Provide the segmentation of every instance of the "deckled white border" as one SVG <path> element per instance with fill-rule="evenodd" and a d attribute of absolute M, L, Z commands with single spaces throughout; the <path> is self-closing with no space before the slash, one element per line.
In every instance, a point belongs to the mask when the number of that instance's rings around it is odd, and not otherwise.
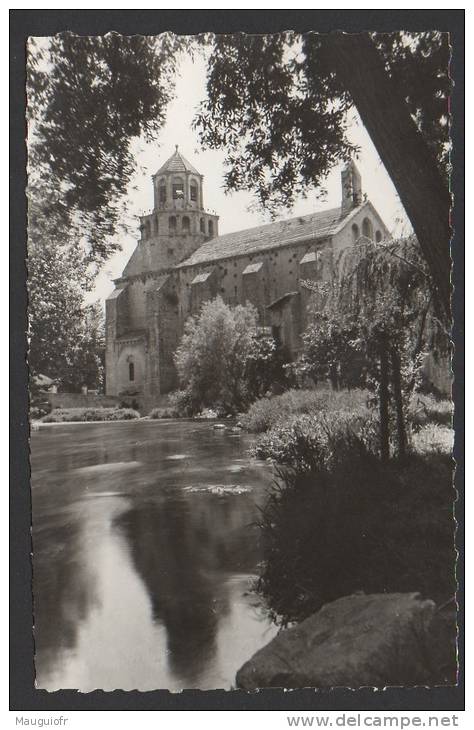
<path fill-rule="evenodd" d="M 242 725 L 263 730 L 289 727 L 286 717 L 297 715 L 332 715 L 331 719 L 344 713 L 305 712 L 303 707 L 300 712 L 247 712 L 244 717 L 238 712 L 226 712 L 204 711 L 197 713 L 161 712 L 159 719 L 154 712 L 63 712 L 68 719 L 67 728 L 87 727 L 91 729 L 109 727 L 119 730 L 138 726 L 155 730 L 159 727 L 180 728 L 191 725 L 208 729 L 221 728 L 224 721 L 227 730 L 240 730 Z M 472 429 L 469 415 L 474 408 L 474 386 L 471 382 L 474 344 L 474 286 L 471 278 L 474 274 L 474 242 L 469 235 L 466 242 L 466 417 L 465 432 L 467 448 L 466 471 L 466 549 L 465 553 L 466 579 L 466 713 L 451 713 L 459 716 L 459 728 L 474 728 L 474 670 L 469 670 L 474 653 L 472 621 L 474 617 L 472 597 L 474 592 L 468 578 L 469 572 L 474 575 L 472 556 L 474 540 L 473 507 L 474 502 L 472 473 L 471 436 Z M 2 599 L 0 603 L 2 634 L 0 673 L 0 715 L 4 727 L 16 727 L 15 718 L 23 713 L 8 711 L 8 603 L 7 598 L 8 576 L 8 444 L 7 407 L 8 359 L 4 335 L 5 353 L 0 360 L 4 397 L 3 412 L 4 416 L 0 442 L 3 457 L 4 477 L 1 482 L 3 499 L 1 541 Z M 473 13 L 468 10 L 466 18 L 466 154 L 466 208 L 470 213 L 474 200 L 473 170 L 474 166 L 474 141 L 472 137 L 473 103 L 472 85 L 473 81 L 474 29 Z M 9 283 L 6 263 L 8 219 L 8 158 L 9 120 L 5 105 L 1 118 L 3 150 L 3 174 L 0 200 L 3 212 L 1 219 L 4 227 L 3 263 L 2 267 L 3 285 L 0 289 L 0 310 L 4 327 L 8 327 L 8 301 Z M 8 99 L 9 73 L 9 60 L 6 33 L 8 20 L 6 10 L 3 14 L 4 40 L 2 45 L 0 70 L 4 100 Z M 345 712 L 345 717 L 357 717 L 402 714 L 407 717 L 417 715 L 424 720 L 429 716 L 450 714 L 445 713 L 393 711 L 386 713 Z M 62 3 L 40 5 L 47 9 L 97 9 L 97 3 Z M 232 4 L 232 8 L 272 10 L 273 4 L 253 3 Z M 24 717 L 39 718 L 59 717 L 61 713 L 24 712 Z M 366 9 L 393 9 L 393 4 L 367 3 Z M 33 7 L 31 3 L 14 3 L 10 9 L 27 9 Z M 156 3 L 140 3 L 140 9 L 157 9 Z M 334 4 L 318 3 L 316 9 L 334 9 Z M 315 9 L 315 3 L 299 3 L 298 8 Z M 208 2 L 203 9 L 220 8 L 217 3 Z M 400 9 L 413 9 L 413 2 L 401 4 Z M 175 4 L 171 9 L 184 9 L 185 4 Z M 131 7 L 124 3 L 119 3 L 116 9 Z M 202 9 L 193 3 L 193 9 Z"/>

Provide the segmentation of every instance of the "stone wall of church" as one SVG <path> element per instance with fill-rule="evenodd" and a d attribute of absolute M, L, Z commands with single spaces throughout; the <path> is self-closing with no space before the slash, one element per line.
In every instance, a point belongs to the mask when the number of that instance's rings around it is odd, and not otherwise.
<path fill-rule="evenodd" d="M 285 293 L 298 290 L 301 276 L 300 262 L 307 253 L 313 251 L 322 251 L 327 245 L 327 241 L 309 241 L 289 246 L 256 253 L 178 269 L 180 312 L 180 316 L 183 321 L 191 314 L 196 313 L 205 300 L 220 295 L 225 302 L 232 305 L 249 301 L 258 309 L 262 326 L 268 324 L 267 306 Z M 199 279 L 207 274 L 211 274 L 205 286 Z M 253 270 L 260 264 L 258 271 Z M 309 274 L 305 269 L 304 276 Z"/>
<path fill-rule="evenodd" d="M 389 233 L 382 220 L 370 205 L 352 217 L 349 223 L 345 225 L 343 229 L 333 237 L 333 249 L 336 260 L 342 250 L 353 245 L 360 236 L 365 236 L 374 241 L 379 242 L 387 238 Z"/>

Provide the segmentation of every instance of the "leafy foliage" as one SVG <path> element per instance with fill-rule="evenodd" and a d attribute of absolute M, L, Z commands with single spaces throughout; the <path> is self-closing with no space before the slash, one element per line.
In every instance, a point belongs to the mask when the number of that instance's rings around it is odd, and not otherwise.
<path fill-rule="evenodd" d="M 349 156 L 355 150 L 347 140 L 345 114 L 350 100 L 329 69 L 321 63 L 317 75 L 307 74 L 307 50 L 321 41 L 316 35 L 311 42 L 292 33 L 257 36 L 241 34 L 216 36 L 210 58 L 207 85 L 207 98 L 202 104 L 195 121 L 204 145 L 211 148 L 227 148 L 225 184 L 229 192 L 249 188 L 257 191 L 259 202 L 264 206 L 289 205 L 298 195 L 305 195 L 308 183 L 316 186 L 338 160 Z"/>
<path fill-rule="evenodd" d="M 165 121 L 165 111 L 171 95 L 176 52 L 185 44 L 181 38 L 167 34 L 156 36 L 122 36 L 116 33 L 109 33 L 103 36 L 76 36 L 68 32 L 51 37 L 46 45 L 30 40 L 28 50 L 28 108 L 30 120 L 29 156 L 31 176 L 43 180 L 47 179 L 57 195 L 55 206 L 65 225 L 72 223 L 79 225 L 87 243 L 90 259 L 97 262 L 104 260 L 119 246 L 112 236 L 117 232 L 121 213 L 120 205 L 136 166 L 129 145 L 142 135 L 153 139 Z"/>
<path fill-rule="evenodd" d="M 54 379 L 65 389 L 80 390 L 80 386 L 101 387 L 103 373 L 104 327 L 102 308 L 98 304 L 86 306 L 84 298 L 86 291 L 92 285 L 94 271 L 80 246 L 75 244 L 70 231 L 56 212 L 55 205 L 45 206 L 38 199 L 39 194 L 35 186 L 30 185 L 28 240 L 29 348 L 28 359 L 31 377 L 42 374 Z"/>
<path fill-rule="evenodd" d="M 309 33 L 303 35 L 288 33 L 256 36 L 241 34 L 216 37 L 210 58 L 207 85 L 207 99 L 203 101 L 195 120 L 203 144 L 210 148 L 225 148 L 227 152 L 225 186 L 230 191 L 249 189 L 255 191 L 259 204 L 273 210 L 283 205 L 290 206 L 298 196 L 307 194 L 308 186 L 319 187 L 334 163 L 347 159 L 356 150 L 347 137 L 347 113 L 352 103 L 348 90 L 340 84 L 331 62 L 332 35 Z M 394 81 L 399 84 L 414 120 L 441 165 L 446 167 L 448 154 L 448 100 L 451 84 L 448 73 L 450 52 L 448 34 L 433 31 L 421 33 L 372 34 L 373 39 Z"/>
<path fill-rule="evenodd" d="M 372 410 L 366 408 L 354 413 L 334 410 L 326 411 L 311 415 L 297 415 L 285 422 L 280 422 L 260 437 L 253 448 L 254 455 L 259 458 L 270 459 L 281 467 L 287 467 L 297 472 L 317 471 L 321 469 L 330 469 L 340 460 L 358 450 L 377 455 L 379 447 L 379 437 L 377 423 Z"/>
<path fill-rule="evenodd" d="M 373 34 L 374 41 L 386 64 L 392 78 L 402 90 L 412 116 L 437 161 L 442 172 L 446 175 L 449 170 L 449 98 L 452 88 L 452 82 L 449 75 L 451 48 L 448 34 L 437 31 L 425 31 L 414 33 L 404 33 Z"/>

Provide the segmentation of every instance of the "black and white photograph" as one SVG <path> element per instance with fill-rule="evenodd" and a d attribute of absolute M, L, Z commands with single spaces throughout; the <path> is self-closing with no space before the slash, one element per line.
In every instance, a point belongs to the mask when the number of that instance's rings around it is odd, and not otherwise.
<path fill-rule="evenodd" d="M 458 582 L 456 545 L 452 319 L 452 46 L 449 32 L 430 26 L 418 31 L 319 32 L 317 24 L 309 32 L 158 34 L 119 33 L 30 35 L 26 51 L 27 173 L 27 271 L 32 583 L 35 688 L 44 691 L 221 690 L 453 687 L 458 683 Z"/>

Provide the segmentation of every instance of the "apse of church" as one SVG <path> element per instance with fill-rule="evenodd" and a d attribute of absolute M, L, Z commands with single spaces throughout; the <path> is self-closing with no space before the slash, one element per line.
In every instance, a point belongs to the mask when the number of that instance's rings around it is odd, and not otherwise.
<path fill-rule="evenodd" d="M 160 397 L 177 387 L 173 356 L 181 337 L 186 319 L 199 311 L 203 303 L 219 295 L 230 305 L 250 302 L 257 308 L 260 324 L 275 330 L 296 358 L 301 343 L 301 334 L 306 325 L 308 292 L 300 282 L 309 279 L 324 279 L 332 275 L 334 258 L 344 247 L 353 245 L 361 235 L 379 241 L 387 236 L 387 229 L 370 202 L 363 199 L 361 177 L 353 161 L 345 167 L 341 176 L 341 205 L 335 208 L 219 236 L 219 217 L 204 208 L 204 177 L 176 148 L 174 153 L 152 177 L 154 206 L 152 212 L 140 217 L 140 236 L 134 251 L 106 304 L 106 393 L 136 402 L 145 413 L 160 402 Z"/>

